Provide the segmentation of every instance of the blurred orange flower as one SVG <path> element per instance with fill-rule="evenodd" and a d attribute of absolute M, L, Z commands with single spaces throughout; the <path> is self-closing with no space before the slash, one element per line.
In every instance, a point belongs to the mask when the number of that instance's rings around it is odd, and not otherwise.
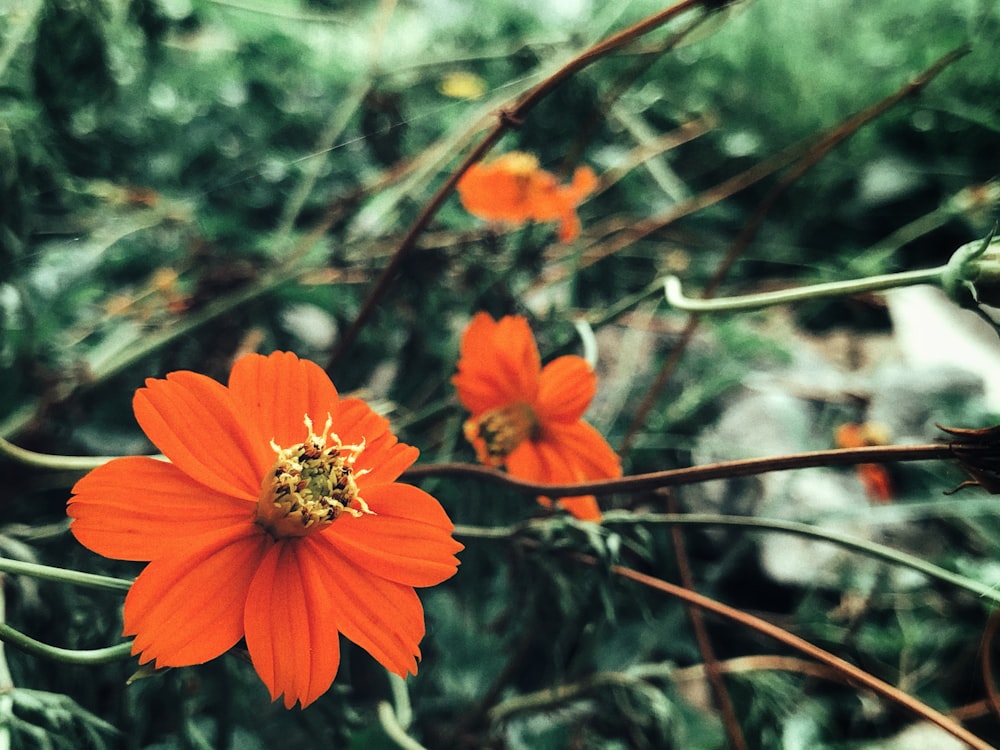
<path fill-rule="evenodd" d="M 570 185 L 560 185 L 553 174 L 541 169 L 536 156 L 523 152 L 509 152 L 487 163 L 480 162 L 472 165 L 459 180 L 457 188 L 462 205 L 473 215 L 487 220 L 521 224 L 530 220 L 542 222 L 559 221 L 558 237 L 561 242 L 570 242 L 580 234 L 580 223 L 576 213 L 577 206 L 598 187 L 598 180 L 592 169 L 586 166 L 577 168 Z"/>
<path fill-rule="evenodd" d="M 835 433 L 835 444 L 841 448 L 850 448 L 881 445 L 890 443 L 888 432 L 883 425 L 871 423 L 846 423 L 838 427 Z M 893 490 L 888 471 L 884 465 L 872 463 L 866 463 L 857 465 L 857 472 L 869 499 L 880 504 L 890 503 L 893 498 Z"/>
<path fill-rule="evenodd" d="M 599 432 L 581 419 L 596 392 L 596 376 L 585 360 L 577 356 L 562 356 L 542 367 L 537 347 L 525 318 L 511 315 L 497 321 L 482 311 L 473 318 L 462 336 L 457 374 L 452 378 L 461 402 L 472 414 L 464 425 L 465 435 L 475 448 L 479 462 L 496 467 L 505 465 L 510 474 L 526 480 L 547 483 L 568 483 L 622 476 L 620 460 Z M 594 496 L 560 498 L 557 503 L 578 518 L 600 522 L 601 514 Z M 538 498 L 543 505 L 551 506 L 549 498 Z"/>
<path fill-rule="evenodd" d="M 323 369 L 288 352 L 245 355 L 234 364 L 227 387 L 205 376 L 185 370 L 147 381 L 132 400 L 137 421 L 170 462 L 144 457 L 118 458 L 92 471 L 77 483 L 68 507 L 73 535 L 86 547 L 109 558 L 149 562 L 130 589 L 124 605 L 124 635 L 135 635 L 132 652 L 156 667 L 198 665 L 225 653 L 243 639 L 255 669 L 275 700 L 283 694 L 285 707 L 309 705 L 330 687 L 340 664 L 339 633 L 368 651 L 390 671 L 402 676 L 417 672 L 418 645 L 424 633 L 423 608 L 413 588 L 437 584 L 456 573 L 458 544 L 451 536 L 452 524 L 439 503 L 423 490 L 394 481 L 417 459 L 417 449 L 397 441 L 386 421 L 359 399 L 341 399 Z"/>

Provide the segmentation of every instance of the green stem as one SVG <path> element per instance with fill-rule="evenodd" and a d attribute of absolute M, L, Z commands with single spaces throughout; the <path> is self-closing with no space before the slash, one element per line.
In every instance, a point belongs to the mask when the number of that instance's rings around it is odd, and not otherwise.
<path fill-rule="evenodd" d="M 636 514 L 624 512 L 609 512 L 604 515 L 603 524 L 665 524 L 707 526 L 735 526 L 757 530 L 791 534 L 822 540 L 898 566 L 915 570 L 929 577 L 975 594 L 993 605 L 1000 606 L 1000 588 L 992 587 L 935 565 L 919 557 L 870 541 L 839 532 L 796 521 L 752 517 L 708 514 Z M 456 525 L 453 534 L 458 537 L 497 539 L 508 539 L 526 530 L 549 523 L 543 520 L 496 528 L 485 528 Z"/>
<path fill-rule="evenodd" d="M 736 526 L 758 530 L 786 533 L 823 540 L 889 563 L 917 571 L 929 577 L 971 592 L 995 605 L 1000 606 L 1000 588 L 990 586 L 935 565 L 917 556 L 874 542 L 833 530 L 795 521 L 750 517 L 707 514 L 651 514 L 633 517 L 629 514 L 605 513 L 604 523 L 635 523 L 642 522 L 705 526 Z"/>
<path fill-rule="evenodd" d="M 572 683 L 558 685 L 531 693 L 510 697 L 495 705 L 487 712 L 491 724 L 497 724 L 516 714 L 528 711 L 542 711 L 570 702 L 579 696 L 589 694 L 601 689 L 618 687 L 627 689 L 634 688 L 648 682 L 652 678 L 669 679 L 675 669 L 673 663 L 655 664 L 651 673 L 641 674 L 636 670 L 597 673 Z"/>
<path fill-rule="evenodd" d="M 0 558 L 0 572 L 22 575 L 96 589 L 119 591 L 128 591 L 131 587 L 132 581 L 106 576 L 15 560 Z"/>
<path fill-rule="evenodd" d="M 46 454 L 39 453 L 19 447 L 0 437 L 0 455 L 4 455 L 22 464 L 46 469 L 61 470 L 90 470 L 117 458 L 113 456 L 69 456 Z"/>
<path fill-rule="evenodd" d="M 11 750 L 11 734 L 10 727 L 12 722 L 14 705 L 12 693 L 15 687 L 9 667 L 4 646 L 0 642 L 0 750 Z M 6 598 L 3 583 L 3 577 L 0 575 L 0 624 L 6 624 Z"/>
<path fill-rule="evenodd" d="M 401 728 L 405 730 L 409 727 L 412 722 L 413 718 L 412 706 L 410 700 L 407 687 L 404 679 L 392 672 L 387 672 L 387 674 L 393 699 L 394 713 Z"/>
<path fill-rule="evenodd" d="M 387 701 L 381 701 L 377 707 L 378 717 L 383 730 L 391 741 L 404 750 L 428 750 L 424 746 L 408 735 L 400 724 L 391 704 Z"/>
<path fill-rule="evenodd" d="M 697 299 L 686 297 L 682 291 L 680 279 L 675 276 L 667 276 L 664 282 L 665 296 L 669 304 L 684 311 L 697 313 L 753 310 L 775 305 L 813 299 L 848 295 L 919 284 L 940 283 L 940 276 L 947 266 L 939 266 L 934 268 L 871 276 L 861 279 L 825 283 L 791 289 L 723 298 Z"/>
<path fill-rule="evenodd" d="M 55 647 L 32 638 L 3 623 L 0 623 L 0 640 L 13 646 L 27 653 L 56 661 L 78 665 L 97 665 L 128 658 L 131 654 L 132 642 L 119 644 L 109 647 L 90 650 L 78 650 Z"/>

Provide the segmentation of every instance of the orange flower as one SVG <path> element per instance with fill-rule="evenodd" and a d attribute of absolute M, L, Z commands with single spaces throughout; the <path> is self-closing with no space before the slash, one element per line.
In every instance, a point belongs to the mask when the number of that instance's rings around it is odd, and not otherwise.
<path fill-rule="evenodd" d="M 137 422 L 170 462 L 144 457 L 118 458 L 92 471 L 75 485 L 68 509 L 73 534 L 85 547 L 110 558 L 149 562 L 126 595 L 123 634 L 136 636 L 131 651 L 156 667 L 197 665 L 223 654 L 244 639 L 254 666 L 274 700 L 283 693 L 285 707 L 307 706 L 329 688 L 340 665 L 339 633 L 368 651 L 389 670 L 401 676 L 417 671 L 418 644 L 424 633 L 423 610 L 413 587 L 432 586 L 455 574 L 460 546 L 451 536 L 452 524 L 438 502 L 423 490 L 394 481 L 417 459 L 417 449 L 397 441 L 386 421 L 359 399 L 341 399 L 323 369 L 290 353 L 277 352 L 267 357 L 251 353 L 236 361 L 226 387 L 205 376 L 185 370 L 147 381 L 132 399 Z"/>
<path fill-rule="evenodd" d="M 536 156 L 521 152 L 509 152 L 485 164 L 481 162 L 472 165 L 459 180 L 457 188 L 462 205 L 472 214 L 483 219 L 521 224 L 531 220 L 542 222 L 559 221 L 558 237 L 561 242 L 570 242 L 580 234 L 580 223 L 576 213 L 577 206 L 598 187 L 597 177 L 589 167 L 581 167 L 576 170 L 571 185 L 559 185 L 552 174 L 541 169 Z"/>
<path fill-rule="evenodd" d="M 622 473 L 620 461 L 605 439 L 581 418 L 596 392 L 596 377 L 587 362 L 578 356 L 561 356 L 541 368 L 538 350 L 525 318 L 512 315 L 497 321 L 482 311 L 471 320 L 462 337 L 457 373 L 453 378 L 461 403 L 472 413 L 463 428 L 481 463 L 496 467 L 505 465 L 512 476 L 544 483 L 565 483 L 617 477 Z M 562 498 L 557 503 L 582 520 L 600 521 L 601 514 L 594 496 Z M 549 498 L 538 498 L 543 505 L 551 506 Z"/>
<path fill-rule="evenodd" d="M 838 427 L 835 433 L 835 444 L 841 448 L 851 448 L 889 444 L 889 435 L 885 427 L 879 424 L 867 423 L 846 423 Z M 894 493 L 888 471 L 882 464 L 864 463 L 857 466 L 858 476 L 865 488 L 867 497 L 876 503 L 885 504 L 891 502 Z"/>

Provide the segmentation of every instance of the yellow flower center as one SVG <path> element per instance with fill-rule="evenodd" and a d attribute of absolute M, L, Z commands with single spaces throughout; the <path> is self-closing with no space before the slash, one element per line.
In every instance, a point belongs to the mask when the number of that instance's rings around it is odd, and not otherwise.
<path fill-rule="evenodd" d="M 531 407 L 524 403 L 517 403 L 487 411 L 477 417 L 466 421 L 463 428 L 466 437 L 476 450 L 478 460 L 482 463 L 491 466 L 500 466 L 511 452 L 526 440 L 538 437 L 540 427 L 537 417 Z"/>
<path fill-rule="evenodd" d="M 373 513 L 359 494 L 356 478 L 366 472 L 353 470 L 353 465 L 365 445 L 344 445 L 337 434 L 330 431 L 332 420 L 329 416 L 321 435 L 315 435 L 311 418 L 305 415 L 304 422 L 309 434 L 304 442 L 285 448 L 270 442 L 277 455 L 275 467 L 263 480 L 257 506 L 257 522 L 276 539 L 306 535 L 326 527 L 345 512 L 355 517 Z"/>
<path fill-rule="evenodd" d="M 540 165 L 537 157 L 532 154 L 521 152 L 509 152 L 495 159 L 493 165 L 500 165 L 511 174 L 520 177 L 529 177 L 538 171 Z"/>

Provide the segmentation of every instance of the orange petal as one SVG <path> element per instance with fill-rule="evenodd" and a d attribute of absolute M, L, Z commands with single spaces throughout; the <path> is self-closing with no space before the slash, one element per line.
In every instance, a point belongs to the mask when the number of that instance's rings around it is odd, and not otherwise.
<path fill-rule="evenodd" d="M 580 235 L 581 229 L 581 225 L 578 217 L 575 211 L 568 211 L 560 215 L 558 231 L 558 238 L 559 242 L 565 244 L 573 241 Z"/>
<path fill-rule="evenodd" d="M 605 439 L 595 428 L 581 420 L 573 423 L 562 423 L 554 422 L 543 425 L 543 435 L 540 444 L 554 454 L 567 468 L 564 472 L 572 471 L 572 477 L 560 478 L 556 481 L 574 481 L 606 479 L 622 476 L 620 459 Z M 554 470 L 559 476 L 563 476 L 557 466 Z"/>
<path fill-rule="evenodd" d="M 582 481 L 586 478 L 572 471 L 573 467 L 569 460 L 559 451 L 558 447 L 548 443 L 526 442 L 508 457 L 507 466 L 511 475 L 532 481 L 555 484 Z M 595 496 L 571 496 L 556 499 L 557 504 L 582 520 L 599 522 L 602 516 Z M 553 501 L 550 497 L 540 496 L 536 499 L 544 507 L 551 508 Z"/>
<path fill-rule="evenodd" d="M 539 169 L 537 157 L 521 152 L 509 152 L 487 163 L 473 164 L 460 179 L 456 186 L 462 206 L 474 215 L 487 220 L 522 223 L 531 218 L 536 198 L 538 179 L 548 174 Z"/>
<path fill-rule="evenodd" d="M 581 420 L 571 424 L 551 423 L 544 425 L 541 439 L 525 442 L 507 457 L 507 468 L 512 475 L 531 481 L 550 483 L 562 483 L 611 478 L 622 475 L 620 461 L 605 439 L 592 427 Z"/>
<path fill-rule="evenodd" d="M 893 498 L 892 484 L 887 470 L 882 464 L 859 464 L 857 470 L 859 477 L 865 488 L 867 497 L 878 504 L 889 504 Z"/>
<path fill-rule="evenodd" d="M 510 152 L 486 164 L 476 164 L 469 168 L 456 185 L 462 205 L 472 214 L 491 221 L 504 221 L 518 224 L 528 220 L 543 221 L 560 221 L 559 236 L 561 242 L 568 242 L 579 236 L 580 226 L 575 209 L 600 184 L 592 169 L 586 166 L 576 169 L 571 185 L 561 186 L 554 175 L 539 168 L 537 159 L 533 155 L 519 152 Z"/>
<path fill-rule="evenodd" d="M 601 435 L 594 428 L 582 421 L 569 424 L 551 423 L 544 425 L 542 439 L 524 443 L 507 457 L 507 468 L 511 475 L 533 481 L 556 484 L 611 478 L 621 475 L 620 460 Z M 557 503 L 579 518 L 586 520 L 598 520 L 600 516 L 596 501 L 592 496 L 575 496 L 559 499 Z"/>
<path fill-rule="evenodd" d="M 557 504 L 579 520 L 590 521 L 596 523 L 600 523 L 602 519 L 602 514 L 599 505 L 595 496 L 591 495 L 583 496 L 563 497 L 557 499 Z"/>
<path fill-rule="evenodd" d="M 495 168 L 485 167 L 477 164 L 470 168 L 460 180 L 456 186 L 462 206 L 474 216 L 490 221 L 524 222 L 529 218 L 531 209 L 529 198 L 530 182 L 526 179 Z"/>
<path fill-rule="evenodd" d="M 567 212 L 572 213 L 575 209 L 575 204 L 569 200 L 566 191 L 559 186 L 555 178 L 547 172 L 533 179 L 531 201 L 531 216 L 534 220 L 542 222 L 559 220 Z"/>
<path fill-rule="evenodd" d="M 432 586 L 454 575 L 458 564 L 455 554 L 464 547 L 451 537 L 452 523 L 436 499 L 418 488 L 403 484 L 386 484 L 363 488 L 361 495 L 375 514 L 358 517 L 343 515 L 320 536 L 344 557 L 350 560 L 354 569 L 366 571 L 391 581 L 411 586 Z"/>
<path fill-rule="evenodd" d="M 571 354 L 556 359 L 547 364 L 542 370 L 539 382 L 539 389 L 534 408 L 539 421 L 575 422 L 580 419 L 590 404 L 596 392 L 597 379 L 592 369 L 583 358 Z"/>
<path fill-rule="evenodd" d="M 68 515 L 73 519 L 71 530 L 80 543 L 97 553 L 114 559 L 146 561 L 187 549 L 192 537 L 220 528 L 253 522 L 255 506 L 246 500 L 219 493 L 194 481 L 172 464 L 144 457 L 118 458 L 91 471 L 74 486 L 68 506 Z"/>
<path fill-rule="evenodd" d="M 275 545 L 266 554 L 258 569 L 247 598 L 245 622 L 247 646 L 255 669 L 269 690 L 272 700 L 283 694 L 285 708 L 291 708 L 297 700 L 303 709 L 329 689 L 338 671 L 340 656 L 338 633 L 340 613 L 336 611 L 327 571 L 317 562 L 306 537 Z"/>
<path fill-rule="evenodd" d="M 522 316 L 507 316 L 496 322 L 487 313 L 481 312 L 475 315 L 463 334 L 457 373 L 453 379 L 460 401 L 475 416 L 491 409 L 520 402 L 532 404 L 537 394 L 540 363 L 538 351 L 527 322 Z"/>
<path fill-rule="evenodd" d="M 124 635 L 136 635 L 132 650 L 133 655 L 141 653 L 140 664 L 153 660 L 157 667 L 199 664 L 219 656 L 237 643 L 244 633 L 243 619 L 248 590 L 259 561 L 272 541 L 261 528 L 251 523 L 242 523 L 191 539 L 189 551 L 159 558 L 151 562 L 136 580 L 126 597 L 124 609 Z"/>
<path fill-rule="evenodd" d="M 579 236 L 581 227 L 576 209 L 591 193 L 597 189 L 599 182 L 593 170 L 586 166 L 576 169 L 571 185 L 561 189 L 560 195 L 562 210 L 558 217 L 559 222 L 558 237 L 560 242 L 565 243 L 571 242 Z"/>
<path fill-rule="evenodd" d="M 326 583 L 326 592 L 337 614 L 337 626 L 343 635 L 367 651 L 388 670 L 403 677 L 417 671 L 416 658 L 420 656 L 419 643 L 424 634 L 423 610 L 414 588 L 382 579 L 356 567 L 350 558 L 342 557 L 332 545 L 314 543 L 309 546 L 315 568 L 322 569 Z"/>
<path fill-rule="evenodd" d="M 868 444 L 864 436 L 862 425 L 855 423 L 845 423 L 837 427 L 834 434 L 835 444 L 841 448 L 853 448 L 862 447 Z"/>
<path fill-rule="evenodd" d="M 333 431 L 337 432 L 345 445 L 364 443 L 365 447 L 355 463 L 355 470 L 368 472 L 358 478 L 361 485 L 391 483 L 415 462 L 419 454 L 419 449 L 400 442 L 390 430 L 389 421 L 376 413 L 361 399 L 349 398 L 342 400 L 334 418 Z"/>
<path fill-rule="evenodd" d="M 169 373 L 166 380 L 148 379 L 145 388 L 138 389 L 132 401 L 137 420 L 148 437 L 179 469 L 197 481 L 223 494 L 255 500 L 259 493 L 261 480 L 271 465 L 260 464 L 260 448 L 246 431 L 229 392 L 224 386 L 203 375 L 187 371 Z"/>
<path fill-rule="evenodd" d="M 571 185 L 565 189 L 569 201 L 575 206 L 579 205 L 587 197 L 597 189 L 599 185 L 599 181 L 593 170 L 588 166 L 581 166 L 575 170 L 573 179 Z"/>
<path fill-rule="evenodd" d="M 320 434 L 328 416 L 336 412 L 339 399 L 337 391 L 325 372 L 313 362 L 299 359 L 295 354 L 288 352 L 275 352 L 268 356 L 249 354 L 242 357 L 235 363 L 229 378 L 229 387 L 242 419 L 257 435 L 255 442 L 261 454 L 260 461 L 270 466 L 276 458 L 270 442 L 286 447 L 302 442 L 308 435 L 303 419 L 308 415 L 312 421 L 316 435 Z"/>

